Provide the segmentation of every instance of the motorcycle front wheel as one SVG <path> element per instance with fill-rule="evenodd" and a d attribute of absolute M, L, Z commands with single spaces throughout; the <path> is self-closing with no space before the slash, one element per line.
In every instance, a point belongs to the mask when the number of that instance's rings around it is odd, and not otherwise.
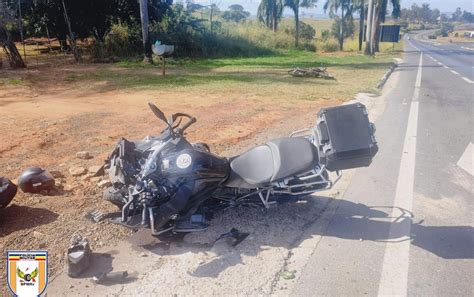
<path fill-rule="evenodd" d="M 113 186 L 110 186 L 104 190 L 103 197 L 103 199 L 110 202 L 116 206 L 117 206 L 121 211 L 126 202 L 126 196 L 125 198 L 126 192 L 122 187 L 122 189 L 118 189 Z"/>

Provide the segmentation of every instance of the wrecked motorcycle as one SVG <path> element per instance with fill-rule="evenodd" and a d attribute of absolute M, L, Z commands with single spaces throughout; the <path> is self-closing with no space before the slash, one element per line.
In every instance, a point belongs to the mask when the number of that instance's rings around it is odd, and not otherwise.
<path fill-rule="evenodd" d="M 255 207 L 260 206 L 267 208 L 289 197 L 304 195 L 331 188 L 341 177 L 341 170 L 359 167 L 369 166 L 378 149 L 374 135 L 375 127 L 369 121 L 365 106 L 359 103 L 323 109 L 318 113 L 316 126 L 309 129 L 296 131 L 288 137 L 276 139 L 251 149 L 240 155 L 230 158 L 224 158 L 210 152 L 209 146 L 204 143 L 189 143 L 183 134 L 197 119 L 185 113 L 175 113 L 168 120 L 163 112 L 153 104 L 148 104 L 156 117 L 165 123 L 166 127 L 159 136 L 148 136 L 140 141 L 120 140 L 106 161 L 105 168 L 113 185 L 104 192 L 104 198 L 121 208 L 121 215 L 113 221 L 134 229 L 143 228 L 150 228 L 153 235 L 159 235 L 169 231 L 176 232 L 192 232 L 205 230 L 208 226 L 206 218 L 216 210 L 230 207 L 243 206 Z"/>

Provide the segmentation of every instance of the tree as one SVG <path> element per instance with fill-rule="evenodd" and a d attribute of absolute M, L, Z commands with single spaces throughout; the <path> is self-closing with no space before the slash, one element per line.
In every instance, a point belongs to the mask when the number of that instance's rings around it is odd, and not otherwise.
<path fill-rule="evenodd" d="M 229 10 L 224 12 L 222 15 L 222 18 L 229 21 L 240 22 L 244 20 L 250 16 L 250 13 L 244 10 L 242 6 L 238 4 L 234 4 L 234 5 L 229 6 Z"/>
<path fill-rule="evenodd" d="M 473 13 L 467 11 L 463 11 L 462 18 L 462 20 L 469 23 L 473 23 L 474 21 L 474 14 L 471 14 Z"/>
<path fill-rule="evenodd" d="M 9 61 L 10 66 L 13 68 L 22 68 L 26 67 L 23 60 L 20 55 L 16 46 L 11 38 L 11 35 L 9 31 L 15 27 L 16 23 L 15 19 L 13 17 L 13 12 L 6 5 L 2 0 L 0 0 L 0 47 L 2 47 Z M 0 61 L 0 67 L 1 65 L 1 59 Z"/>
<path fill-rule="evenodd" d="M 379 43 L 380 27 L 381 23 L 385 22 L 389 0 L 370 0 L 369 3 L 369 16 L 367 20 L 367 38 L 366 45 L 365 54 L 369 55 L 373 55 L 377 51 L 379 51 Z M 390 2 L 392 5 L 392 16 L 398 18 L 401 10 L 400 5 L 400 0 L 390 0 Z"/>
<path fill-rule="evenodd" d="M 365 21 L 365 17 L 367 14 L 367 7 L 365 4 L 365 0 L 354 0 L 354 10 L 358 12 L 359 14 L 359 34 L 358 38 L 359 44 L 359 51 L 363 50 L 362 49 L 363 41 L 364 29 Z"/>
<path fill-rule="evenodd" d="M 300 33 L 299 31 L 300 38 L 308 41 L 312 40 L 315 38 L 316 32 L 314 28 L 310 25 L 301 21 L 300 22 Z M 295 27 L 288 27 L 286 28 L 285 29 L 285 33 L 295 36 Z"/>
<path fill-rule="evenodd" d="M 234 5 L 230 5 L 229 8 L 228 6 L 229 10 L 236 11 L 244 11 L 244 7 L 242 5 L 238 4 L 232 4 Z"/>
<path fill-rule="evenodd" d="M 418 18 L 424 23 L 431 22 L 432 20 L 432 11 L 429 4 L 427 3 L 423 3 L 419 10 L 419 13 Z"/>
<path fill-rule="evenodd" d="M 140 10 L 140 14 L 142 30 L 142 39 L 144 51 L 144 62 L 148 64 L 153 64 L 152 54 L 151 49 L 151 44 L 149 36 L 149 23 L 148 8 L 148 4 L 146 0 L 139 0 Z"/>
<path fill-rule="evenodd" d="M 373 55 L 373 50 L 372 35 L 373 37 L 372 27 L 374 12 L 374 1 L 376 0 L 368 0 L 368 7 L 367 20 L 366 41 L 365 54 L 368 55 Z"/>
<path fill-rule="evenodd" d="M 415 3 L 409 8 L 405 8 L 400 10 L 400 18 L 404 21 L 410 23 L 436 23 L 441 20 L 442 21 L 446 21 L 448 17 L 444 14 L 442 15 L 438 9 L 431 9 L 429 3 L 423 3 L 420 7 Z"/>
<path fill-rule="evenodd" d="M 342 52 L 344 41 L 345 34 L 345 30 L 348 21 L 352 20 L 352 14 L 354 3 L 352 0 L 327 0 L 324 6 L 325 11 L 329 10 L 329 15 L 336 19 L 336 23 L 338 23 L 339 27 L 339 31 L 337 35 L 339 42 L 339 48 Z M 339 17 L 336 15 L 339 9 L 341 12 L 341 16 Z"/>
<path fill-rule="evenodd" d="M 71 23 L 72 32 L 80 39 L 87 38 L 92 36 L 98 40 L 103 41 L 113 24 L 121 23 L 131 27 L 140 25 L 140 6 L 138 1 L 120 0 L 90 0 L 86 1 L 68 0 L 64 0 Z M 47 27 L 51 36 L 55 36 L 60 40 L 65 40 L 68 34 L 68 28 L 63 15 L 63 9 L 62 0 L 21 0 L 26 26 L 25 27 L 27 34 L 44 36 Z M 150 22 L 160 21 L 170 8 L 172 4 L 172 0 L 145 0 L 148 6 L 148 11 Z M 8 2 L 17 4 L 17 0 Z"/>
<path fill-rule="evenodd" d="M 452 20 L 455 21 L 461 21 L 462 13 L 461 9 L 459 6 L 457 9 L 456 7 L 456 11 L 452 14 Z"/>
<path fill-rule="evenodd" d="M 309 8 L 314 7 L 318 0 L 285 0 L 285 6 L 289 7 L 293 11 L 295 18 L 294 16 L 295 22 L 295 46 L 298 47 L 299 43 L 299 34 L 300 28 L 299 13 L 299 9 L 300 7 Z M 349 1 L 351 0 L 346 0 Z"/>
<path fill-rule="evenodd" d="M 378 0 L 378 4 L 376 7 L 374 18 L 374 26 L 373 31 L 374 29 L 373 39 L 374 51 L 379 53 L 379 38 L 380 34 L 381 24 L 385 22 L 388 8 L 389 1 L 392 6 L 392 17 L 397 18 L 400 16 L 400 0 Z M 428 7 L 429 9 L 429 4 Z"/>
<path fill-rule="evenodd" d="M 275 32 L 278 30 L 278 25 L 281 19 L 283 11 L 284 5 L 283 0 L 262 0 L 258 7 L 257 16 L 260 22 L 266 25 L 267 27 Z"/>

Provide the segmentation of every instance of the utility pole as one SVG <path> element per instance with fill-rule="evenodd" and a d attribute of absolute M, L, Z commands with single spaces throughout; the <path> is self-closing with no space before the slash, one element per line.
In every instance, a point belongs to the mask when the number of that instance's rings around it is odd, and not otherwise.
<path fill-rule="evenodd" d="M 64 13 L 64 17 L 68 27 L 70 44 L 73 52 L 73 54 L 77 63 L 80 63 L 81 61 L 81 57 L 77 47 L 76 41 L 72 31 L 72 29 L 69 17 L 68 16 L 67 11 L 64 0 L 62 0 L 62 2 Z"/>
<path fill-rule="evenodd" d="M 26 49 L 24 40 L 23 29 L 22 17 L 21 6 L 21 0 L 18 0 L 18 9 L 19 17 L 18 21 L 20 29 L 20 35 L 23 47 L 24 59 L 25 63 L 26 61 Z"/>
<path fill-rule="evenodd" d="M 368 4 L 368 8 L 366 36 L 366 43 L 365 54 L 367 55 L 371 55 L 373 54 L 372 45 L 372 30 L 373 16 L 374 0 L 369 0 Z"/>
<path fill-rule="evenodd" d="M 378 26 L 379 24 L 379 19 L 380 7 L 381 3 L 379 3 L 380 0 L 379 1 L 375 0 L 374 1 L 374 5 L 372 13 L 373 14 L 372 27 L 372 32 L 371 45 L 372 55 L 375 55 L 376 49 L 376 45 L 379 38 L 378 34 L 379 34 Z"/>
<path fill-rule="evenodd" d="M 142 29 L 142 35 L 144 51 L 144 63 L 151 64 L 153 64 L 153 61 L 151 48 L 151 44 L 149 36 L 149 24 L 148 5 L 148 1 L 146 0 L 139 0 L 140 12 L 141 21 Z"/>

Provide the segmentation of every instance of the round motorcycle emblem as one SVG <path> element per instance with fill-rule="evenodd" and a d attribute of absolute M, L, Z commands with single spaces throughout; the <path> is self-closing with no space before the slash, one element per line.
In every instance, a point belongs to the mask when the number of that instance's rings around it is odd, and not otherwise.
<path fill-rule="evenodd" d="M 192 159 L 190 155 L 185 153 L 186 154 L 183 154 L 179 155 L 176 161 L 176 164 L 179 168 L 184 169 L 190 166 L 192 162 Z"/>

